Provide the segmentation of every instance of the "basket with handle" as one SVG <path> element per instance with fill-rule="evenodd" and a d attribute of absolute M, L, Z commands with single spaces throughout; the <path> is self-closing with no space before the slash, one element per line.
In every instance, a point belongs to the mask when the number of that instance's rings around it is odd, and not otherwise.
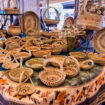
<path fill-rule="evenodd" d="M 47 25 L 55 25 L 59 23 L 60 19 L 59 13 L 57 9 L 53 7 L 51 7 L 47 8 L 44 12 L 43 17 L 44 21 L 46 24 Z M 47 11 L 50 9 L 53 8 L 55 11 L 57 15 L 57 18 L 55 19 L 48 19 L 46 16 Z"/>
<path fill-rule="evenodd" d="M 9 51 L 4 58 L 3 64 L 2 67 L 6 69 L 13 69 L 18 67 L 19 65 L 19 63 L 15 58 L 14 56 L 12 60 L 11 52 L 12 53 L 13 52 Z"/>
<path fill-rule="evenodd" d="M 94 14 L 87 12 L 86 7 L 88 0 L 84 0 L 83 8 L 84 12 L 84 13 L 79 15 L 77 19 L 77 25 L 80 29 L 80 27 L 85 27 L 85 29 L 94 30 L 98 30 L 102 27 L 103 21 L 103 17 L 101 15 L 95 14 Z M 98 5 L 100 6 L 102 4 L 102 0 L 99 0 Z"/>
<path fill-rule="evenodd" d="M 7 7 L 6 9 L 5 7 L 5 12 L 8 14 L 17 14 L 21 11 L 20 10 L 17 6 L 15 0 L 13 0 L 14 6 L 13 8 L 10 8 L 9 4 L 10 6 L 10 0 L 8 0 Z"/>
<path fill-rule="evenodd" d="M 18 95 L 25 96 L 32 94 L 35 92 L 35 87 L 33 82 L 30 76 L 28 71 L 26 70 L 25 70 L 21 73 L 19 83 L 15 90 L 16 90 L 16 92 Z M 22 83 L 23 74 L 24 75 L 26 75 L 30 81 L 32 83 Z"/>
<path fill-rule="evenodd" d="M 40 79 L 45 85 L 53 87 L 53 86 L 57 86 L 63 83 L 66 77 L 66 74 L 64 73 L 62 64 L 58 61 L 54 59 L 50 59 L 52 58 L 45 60 L 43 67 L 45 69 L 39 73 L 39 77 Z M 60 67 L 58 70 L 58 68 L 50 67 L 46 67 L 48 63 L 51 63 L 49 62 L 53 62 L 57 63 Z"/>
<path fill-rule="evenodd" d="M 79 72 L 80 70 L 80 65 L 78 61 L 73 57 L 72 56 L 68 56 L 64 58 L 63 63 L 64 72 L 65 72 L 67 76 L 72 77 L 76 76 Z"/>

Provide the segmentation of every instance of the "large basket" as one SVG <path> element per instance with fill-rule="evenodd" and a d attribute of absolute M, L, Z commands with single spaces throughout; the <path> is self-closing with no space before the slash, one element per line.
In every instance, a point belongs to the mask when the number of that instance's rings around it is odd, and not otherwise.
<path fill-rule="evenodd" d="M 7 14 L 17 14 L 21 11 L 20 10 L 17 6 L 15 0 L 13 0 L 15 6 L 13 7 L 15 8 L 9 8 L 10 0 L 8 0 L 7 8 L 5 8 L 6 15 Z"/>
<path fill-rule="evenodd" d="M 45 60 L 43 68 L 45 69 L 39 73 L 39 77 L 40 79 L 45 85 L 53 87 L 53 86 L 57 86 L 63 83 L 66 77 L 66 76 L 63 70 L 62 64 L 59 63 L 59 61 L 57 61 L 54 59 L 49 59 Z M 53 62 L 57 63 L 60 67 L 60 69 L 59 71 L 56 67 L 56 69 L 52 67 L 48 68 L 50 67 L 46 67 L 46 66 L 49 62 Z"/>
<path fill-rule="evenodd" d="M 47 8 L 44 12 L 43 17 L 44 21 L 46 24 L 47 25 L 54 25 L 58 24 L 60 20 L 59 13 L 57 9 L 52 7 Z M 57 19 L 48 19 L 46 16 L 47 11 L 52 8 L 56 11 L 57 17 Z"/>
<path fill-rule="evenodd" d="M 89 0 L 84 0 L 84 6 L 83 4 L 84 9 L 83 7 L 84 11 L 84 13 L 78 16 L 77 22 L 77 26 L 83 28 L 81 27 L 85 27 L 85 29 L 94 30 L 100 30 L 98 29 L 102 28 L 103 21 L 103 17 L 100 15 L 94 14 L 87 12 L 86 8 L 87 2 Z M 99 4 L 100 4 L 100 3 L 99 2 Z"/>

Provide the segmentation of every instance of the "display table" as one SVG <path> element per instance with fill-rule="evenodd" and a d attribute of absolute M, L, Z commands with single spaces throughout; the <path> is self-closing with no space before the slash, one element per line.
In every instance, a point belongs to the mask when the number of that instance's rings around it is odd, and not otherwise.
<path fill-rule="evenodd" d="M 0 105 L 37 105 L 75 105 L 79 104 L 84 105 L 89 105 L 90 103 L 93 105 L 92 103 L 94 103 L 94 105 L 97 105 L 103 101 L 104 101 L 104 97 L 105 93 L 103 92 L 105 88 L 104 89 L 105 79 L 105 67 L 100 66 L 96 65 L 95 66 L 92 70 L 86 71 L 81 70 L 79 74 L 75 77 L 71 78 L 66 78 L 65 82 L 60 86 L 58 87 L 53 88 L 49 87 L 46 86 L 41 83 L 38 77 L 38 73 L 36 70 L 32 78 L 36 87 L 35 93 L 29 96 L 24 97 L 22 96 L 16 95 L 15 88 L 15 87 L 19 84 L 14 82 L 9 79 L 8 74 L 0 78 Z M 0 76 L 2 75 L 3 71 L 0 71 Z M 100 90 L 101 88 L 101 92 Z M 97 96 L 99 95 L 99 97 Z M 98 93 L 99 91 L 99 94 Z"/>

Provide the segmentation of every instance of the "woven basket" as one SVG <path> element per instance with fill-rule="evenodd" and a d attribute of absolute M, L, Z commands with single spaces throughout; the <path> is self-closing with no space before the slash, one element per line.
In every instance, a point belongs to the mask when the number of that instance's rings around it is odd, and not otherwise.
<path fill-rule="evenodd" d="M 47 8 L 44 12 L 43 17 L 43 18 L 46 25 L 55 25 L 59 23 L 60 19 L 59 13 L 57 9 L 52 7 Z M 57 17 L 57 19 L 48 19 L 46 16 L 47 11 L 52 8 L 56 11 Z"/>
<path fill-rule="evenodd" d="M 7 50 L 3 49 L 0 47 L 0 63 L 3 63 L 4 61 L 4 59 L 6 55 L 8 52 Z"/>
<path fill-rule="evenodd" d="M 58 86 L 63 83 L 66 77 L 65 73 L 64 73 L 62 65 L 58 62 L 60 61 L 56 61 L 55 59 L 49 59 L 45 60 L 43 68 L 45 69 L 39 73 L 39 77 L 40 79 L 45 85 L 53 87 L 54 86 Z M 60 66 L 60 70 L 52 68 L 50 68 L 50 69 L 45 66 L 50 62 L 55 62 L 56 63 Z"/>
<path fill-rule="evenodd" d="M 4 61 L 2 65 L 3 68 L 8 69 L 13 69 L 18 67 L 19 66 L 19 62 L 14 58 L 12 58 L 11 53 L 11 51 L 9 51 L 6 55 L 4 59 Z"/>
<path fill-rule="evenodd" d="M 89 59 L 92 59 L 95 63 L 100 65 L 105 66 L 105 57 L 104 57 L 100 54 L 93 53 L 89 53 L 88 55 Z"/>
<path fill-rule="evenodd" d="M 20 35 L 21 31 L 20 27 L 18 26 L 10 26 L 9 25 L 8 30 L 9 35 L 14 35 L 12 36 L 16 35 L 14 36 Z"/>
<path fill-rule="evenodd" d="M 82 52 L 70 52 L 69 55 L 74 57 L 79 61 L 81 61 L 85 59 L 86 58 L 86 54 Z"/>
<path fill-rule="evenodd" d="M 34 51 L 38 51 L 42 48 L 40 48 L 40 44 L 38 43 L 36 43 L 38 42 L 34 39 L 29 38 L 31 39 L 27 40 L 24 46 L 25 46 L 25 50 L 28 51 L 32 51 L 30 52 Z"/>
<path fill-rule="evenodd" d="M 39 70 L 43 68 L 43 64 L 44 60 L 43 58 L 33 58 L 27 61 L 26 62 L 25 64 L 26 66 L 31 68 L 35 70 Z"/>
<path fill-rule="evenodd" d="M 64 72 L 65 72 L 67 76 L 72 77 L 76 76 L 79 72 L 80 70 L 80 65 L 78 61 L 73 57 L 71 56 L 69 56 L 65 58 L 63 62 L 63 64 Z"/>
<path fill-rule="evenodd" d="M 51 57 L 51 51 L 49 50 L 41 50 L 34 52 L 33 50 L 32 54 L 37 58 L 47 58 Z"/>
<path fill-rule="evenodd" d="M 14 8 L 9 8 L 10 2 L 10 0 L 8 0 L 7 8 L 5 8 L 6 15 L 7 14 L 19 14 L 20 10 L 17 6 L 15 0 L 13 0 L 14 6 L 15 4 Z"/>
<path fill-rule="evenodd" d="M 98 29 L 102 28 L 103 21 L 103 17 L 99 15 L 95 14 L 94 14 L 87 12 L 86 8 L 87 2 L 89 0 L 84 0 L 84 6 L 83 4 L 84 9 L 83 7 L 84 13 L 78 16 L 77 22 L 77 26 L 80 27 L 85 27 L 85 29 L 94 30 L 100 30 Z M 100 4 L 100 3 L 99 2 L 99 4 Z"/>
<path fill-rule="evenodd" d="M 84 70 L 88 70 L 94 67 L 94 61 L 89 59 L 81 62 L 80 63 L 80 67 Z"/>
<path fill-rule="evenodd" d="M 20 78 L 19 85 L 17 86 L 15 90 L 16 90 L 16 94 L 23 96 L 25 96 L 33 94 L 35 91 L 35 87 L 29 74 L 30 73 L 26 71 L 28 70 L 25 70 L 21 73 Z M 27 75 L 27 76 L 29 79 L 31 83 L 22 83 L 22 79 L 24 74 Z"/>
<path fill-rule="evenodd" d="M 52 45 L 48 44 L 43 44 L 42 46 L 41 44 L 41 49 L 46 50 L 51 50 L 52 49 Z"/>
<path fill-rule="evenodd" d="M 66 56 L 58 55 L 54 55 L 50 57 L 53 59 L 56 59 L 58 61 L 62 64 L 63 64 L 63 61 Z M 52 65 L 56 67 L 60 67 L 59 66 L 57 63 L 51 62 Z"/>
<path fill-rule="evenodd" d="M 33 73 L 33 70 L 29 68 L 23 67 L 19 67 L 21 68 L 17 68 L 10 70 L 9 75 L 9 77 L 12 81 L 19 82 L 21 73 L 25 70 L 27 70 L 27 71 L 31 77 Z M 24 81 L 27 81 L 27 76 L 25 75 L 23 75 L 22 80 L 22 81 L 26 82 Z"/>
<path fill-rule="evenodd" d="M 20 48 L 20 47 L 19 43 L 11 40 L 12 41 L 6 41 L 5 44 L 6 45 L 5 49 L 9 51 L 15 49 Z"/>

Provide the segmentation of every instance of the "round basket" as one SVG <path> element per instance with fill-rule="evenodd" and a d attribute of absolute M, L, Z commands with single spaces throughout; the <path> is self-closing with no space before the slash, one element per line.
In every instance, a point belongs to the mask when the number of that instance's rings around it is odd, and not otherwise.
<path fill-rule="evenodd" d="M 95 34 L 92 41 L 93 41 L 93 45 L 95 49 L 97 52 L 105 54 L 105 27 L 103 28 L 95 33 Z"/>
<path fill-rule="evenodd" d="M 45 24 L 49 26 L 50 25 L 55 25 L 59 23 L 60 19 L 59 13 L 57 9 L 53 7 L 52 7 L 47 8 L 44 12 L 43 17 Z M 53 8 L 55 11 L 57 15 L 57 17 L 56 15 L 57 19 L 48 19 L 46 16 L 47 11 L 49 11 L 49 9 L 50 9 Z"/>
<path fill-rule="evenodd" d="M 60 61 L 56 61 L 55 59 L 49 59 L 45 60 L 43 68 L 45 69 L 39 73 L 39 77 L 40 79 L 45 85 L 53 87 L 54 86 L 58 86 L 63 83 L 66 77 L 65 72 L 64 74 L 63 69 L 62 65 L 58 62 Z M 51 68 L 49 70 L 46 66 L 49 62 L 53 62 L 57 63 L 60 67 L 60 70 Z"/>
<path fill-rule="evenodd" d="M 12 36 L 16 35 L 14 36 L 19 35 L 20 35 L 21 31 L 20 26 L 10 26 L 9 25 L 8 30 L 9 35 L 14 35 Z"/>
<path fill-rule="evenodd" d="M 94 67 L 94 61 L 89 59 L 81 62 L 80 63 L 80 68 L 84 70 L 88 70 Z"/>
<path fill-rule="evenodd" d="M 4 9 L 7 15 L 8 14 L 19 14 L 20 10 L 17 6 L 15 0 L 13 0 L 14 6 L 15 4 L 14 8 L 10 8 L 9 6 L 10 4 L 10 0 L 8 0 L 7 8 Z"/>
<path fill-rule="evenodd" d="M 15 91 L 16 89 L 16 94 L 23 96 L 25 96 L 33 94 L 35 91 L 35 87 L 29 74 L 27 71 L 28 70 L 24 70 L 21 74 L 19 84 L 16 88 Z M 27 76 L 31 82 L 32 83 L 22 83 L 22 79 L 24 74 L 27 75 Z"/>
<path fill-rule="evenodd" d="M 65 58 L 63 62 L 63 64 L 64 72 L 65 72 L 67 76 L 72 77 L 76 76 L 79 72 L 80 70 L 80 65 L 78 61 L 73 57 L 71 56 L 69 56 Z"/>
<path fill-rule="evenodd" d="M 9 75 L 9 77 L 12 81 L 19 82 L 21 73 L 25 70 L 27 71 L 30 76 L 32 76 L 33 72 L 33 70 L 29 68 L 23 67 L 19 68 L 17 68 L 10 70 Z M 26 82 L 24 81 L 27 81 L 27 76 L 25 75 L 23 75 L 22 80 L 22 81 Z"/>
<path fill-rule="evenodd" d="M 27 61 L 26 62 L 25 64 L 26 66 L 31 68 L 35 70 L 39 70 L 43 68 L 43 64 L 44 60 L 43 58 L 33 58 Z"/>
<path fill-rule="evenodd" d="M 35 52 L 33 51 L 32 53 L 35 57 L 40 58 L 47 58 L 51 57 L 51 51 L 49 50 L 40 50 Z"/>

